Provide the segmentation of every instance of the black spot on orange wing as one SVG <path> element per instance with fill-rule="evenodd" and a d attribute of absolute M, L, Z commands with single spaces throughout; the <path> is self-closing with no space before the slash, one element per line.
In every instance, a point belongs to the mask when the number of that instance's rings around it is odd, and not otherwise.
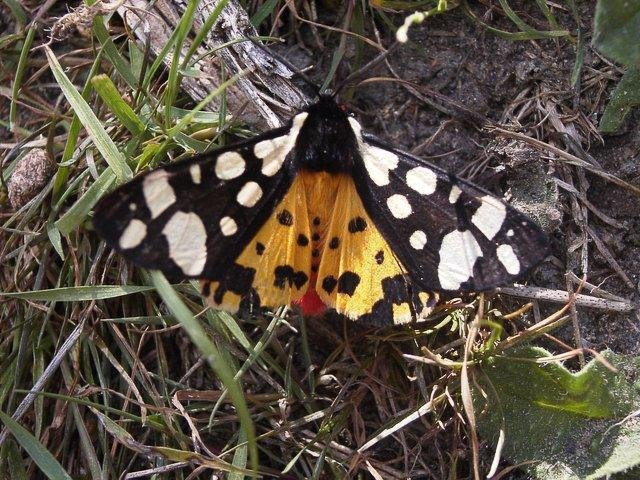
<path fill-rule="evenodd" d="M 288 283 L 289 287 L 295 286 L 298 290 L 308 281 L 308 277 L 304 271 L 296 271 L 289 265 L 282 265 L 275 268 L 274 275 L 275 276 L 274 285 L 283 290 Z"/>
<path fill-rule="evenodd" d="M 350 221 L 348 225 L 348 229 L 350 233 L 354 233 L 364 231 L 367 227 L 367 223 L 364 218 L 360 217 L 355 217 Z"/>
<path fill-rule="evenodd" d="M 312 252 L 312 257 L 316 258 L 317 257 L 318 257 L 320 253 L 318 249 L 313 249 Z"/>
<path fill-rule="evenodd" d="M 384 261 L 384 252 L 381 250 L 377 252 L 374 258 L 375 258 L 377 264 L 379 265 L 383 263 Z"/>
<path fill-rule="evenodd" d="M 300 246 L 307 246 L 309 242 L 309 239 L 303 234 L 299 234 L 297 240 L 297 244 Z"/>
<path fill-rule="evenodd" d="M 338 237 L 333 237 L 330 242 L 329 244 L 329 248 L 332 249 L 337 249 L 340 243 L 340 241 Z"/>
<path fill-rule="evenodd" d="M 315 242 L 319 241 L 320 239 L 320 235 L 318 233 L 314 233 L 312 236 L 312 240 Z"/>
<path fill-rule="evenodd" d="M 416 310 L 422 310 L 425 306 L 434 307 L 436 296 L 431 295 L 427 305 L 423 305 L 417 291 L 416 293 L 408 282 L 408 278 L 402 275 L 397 275 L 393 277 L 387 277 L 382 280 L 383 298 L 379 300 L 373 305 L 371 313 L 363 315 L 359 320 L 382 326 L 389 324 L 389 320 L 393 318 L 393 305 L 399 305 L 406 302 L 410 305 L 413 316 Z"/>
<path fill-rule="evenodd" d="M 288 210 L 284 209 L 282 211 L 278 213 L 277 218 L 280 223 L 285 226 L 291 226 L 293 223 L 293 216 Z"/>
<path fill-rule="evenodd" d="M 261 255 L 264 253 L 265 247 L 263 243 L 257 242 L 256 245 L 256 251 L 257 255 Z"/>
<path fill-rule="evenodd" d="M 322 284 L 322 288 L 330 295 L 335 288 L 338 282 L 333 276 L 328 276 L 323 279 Z"/>
<path fill-rule="evenodd" d="M 319 217 L 315 217 L 313 220 L 313 224 L 316 226 L 319 226 L 321 222 Z"/>
<path fill-rule="evenodd" d="M 214 303 L 221 304 L 223 301 L 224 294 L 228 291 L 241 296 L 253 290 L 252 286 L 255 276 L 256 271 L 252 268 L 242 266 L 234 263 L 227 270 L 223 277 L 214 280 L 220 283 L 213 294 Z"/>
<path fill-rule="evenodd" d="M 341 274 L 338 280 L 338 293 L 343 293 L 352 296 L 360 282 L 360 276 L 353 272 L 347 271 Z"/>

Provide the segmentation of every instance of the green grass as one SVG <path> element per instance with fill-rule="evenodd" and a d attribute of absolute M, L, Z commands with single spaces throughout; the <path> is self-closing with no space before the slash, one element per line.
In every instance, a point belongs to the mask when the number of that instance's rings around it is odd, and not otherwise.
<path fill-rule="evenodd" d="M 488 305 L 480 298 L 467 306 L 445 305 L 432 321 L 411 327 L 381 330 L 336 319 L 302 319 L 285 309 L 243 320 L 207 308 L 193 283 L 170 285 L 160 273 L 136 269 L 106 247 L 91 229 L 92 208 L 104 194 L 143 170 L 247 134 L 243 125 L 228 123 L 225 112 L 203 110 L 213 100 L 221 100 L 237 78 L 233 76 L 199 102 L 185 98 L 180 89 L 180 77 L 193 73 L 196 48 L 214 26 L 215 14 L 200 28 L 193 42 L 188 42 L 196 2 L 191 2 L 162 53 L 153 59 L 124 31 L 96 20 L 89 37 L 33 49 L 46 41 L 36 29 L 26 27 L 29 15 L 14 1 L 6 2 L 20 33 L 0 36 L 0 94 L 11 101 L 8 110 L 0 109 L 2 125 L 12 128 L 14 147 L 3 151 L 1 182 L 5 186 L 18 160 L 30 150 L 25 144 L 35 140 L 57 161 L 55 174 L 31 201 L 14 212 L 0 194 L 0 421 L 6 428 L 0 451 L 0 478 L 121 478 L 121 474 L 151 470 L 160 478 L 208 478 L 221 472 L 231 480 L 278 473 L 287 478 L 341 478 L 376 474 L 387 479 L 423 474 L 426 478 L 472 478 L 472 450 L 461 397 L 470 395 L 469 384 L 461 386 L 465 338 L 478 308 Z M 503 332 L 496 322 L 517 328 L 501 317 L 492 322 L 480 317 L 483 335 L 476 341 L 470 365 L 477 365 L 492 352 Z M 341 27 L 361 36 L 372 35 L 367 29 L 372 17 L 388 22 L 390 17 L 358 2 Z M 352 39 L 359 63 L 366 43 L 343 35 L 329 38 L 337 47 L 330 69 L 336 72 Z M 268 27 L 284 3 L 270 0 L 256 4 L 251 21 Z M 511 9 L 506 16 L 531 38 L 541 38 Z M 544 11 L 551 37 L 566 35 L 550 11 Z M 174 57 L 169 68 L 162 63 L 165 53 Z M 546 330 L 527 335 L 527 339 L 546 334 Z M 188 52 L 181 62 L 175 51 Z M 483 469 L 491 458 L 481 458 Z"/>

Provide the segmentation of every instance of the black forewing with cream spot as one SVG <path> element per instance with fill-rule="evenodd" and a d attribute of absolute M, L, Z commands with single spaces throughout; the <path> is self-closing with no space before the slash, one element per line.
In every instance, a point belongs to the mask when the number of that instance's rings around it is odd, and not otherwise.
<path fill-rule="evenodd" d="M 202 278 L 215 279 L 223 276 L 267 219 L 289 188 L 295 175 L 291 167 L 291 153 L 300 128 L 307 114 L 303 112 L 295 117 L 289 126 L 270 131 L 249 141 L 159 168 L 136 178 L 103 198 L 96 207 L 93 223 L 95 228 L 108 244 L 138 265 L 162 271 L 172 278 Z"/>
<path fill-rule="evenodd" d="M 354 174 L 356 187 L 370 216 L 410 275 L 413 282 L 425 289 L 440 291 L 484 291 L 516 280 L 525 275 L 546 256 L 548 240 L 542 230 L 526 216 L 485 190 L 409 154 L 389 147 L 374 137 L 364 134 L 360 144 L 362 161 L 356 164 Z M 357 135 L 360 131 L 357 122 L 350 120 Z"/>

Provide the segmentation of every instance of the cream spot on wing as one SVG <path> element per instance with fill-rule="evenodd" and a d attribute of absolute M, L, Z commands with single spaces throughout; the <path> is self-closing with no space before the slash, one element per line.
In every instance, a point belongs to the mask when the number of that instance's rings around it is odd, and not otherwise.
<path fill-rule="evenodd" d="M 167 171 L 160 169 L 147 175 L 142 182 L 143 195 L 147 206 L 151 213 L 151 219 L 156 218 L 177 200 L 175 194 L 168 180 L 170 175 Z"/>
<path fill-rule="evenodd" d="M 398 304 L 392 304 L 392 315 L 394 324 L 403 324 L 411 322 L 414 318 L 413 317 L 411 306 L 406 302 Z"/>
<path fill-rule="evenodd" d="M 398 165 L 398 156 L 393 152 L 380 148 L 362 143 L 360 143 L 362 158 L 369 176 L 374 183 L 379 186 L 384 186 L 389 184 L 389 171 L 396 169 Z"/>
<path fill-rule="evenodd" d="M 135 212 L 137 209 L 137 204 L 132 202 L 132 203 L 129 204 L 129 209 L 131 212 Z"/>
<path fill-rule="evenodd" d="M 444 236 L 439 252 L 440 261 L 438 267 L 438 276 L 441 287 L 446 290 L 458 290 L 463 282 L 467 281 L 473 274 L 473 268 L 477 258 L 482 257 L 482 251 L 473 234 L 469 230 L 463 231 L 455 230 Z"/>
<path fill-rule="evenodd" d="M 222 217 L 219 223 L 221 231 L 224 236 L 231 236 L 236 233 L 238 228 L 236 223 L 234 219 L 228 216 Z"/>
<path fill-rule="evenodd" d="M 194 164 L 189 167 L 189 171 L 191 176 L 192 182 L 195 184 L 200 184 L 201 182 L 201 169 L 199 164 Z"/>
<path fill-rule="evenodd" d="M 506 244 L 502 244 L 496 249 L 497 256 L 499 260 L 505 268 L 508 273 L 512 275 L 517 275 L 520 271 L 520 263 L 511 245 Z"/>
<path fill-rule="evenodd" d="M 251 207 L 255 206 L 262 196 L 263 192 L 259 184 L 255 182 L 251 181 L 245 184 L 238 193 L 236 198 L 238 203 L 246 207 Z"/>
<path fill-rule="evenodd" d="M 244 158 L 237 152 L 233 151 L 229 151 L 221 154 L 217 157 L 214 170 L 217 177 L 222 180 L 228 180 L 236 178 L 243 174 L 246 166 Z"/>
<path fill-rule="evenodd" d="M 356 139 L 360 140 L 361 138 L 361 134 L 362 128 L 358 121 L 354 118 L 352 117 L 348 117 L 348 121 L 352 129 L 354 134 L 356 137 Z"/>
<path fill-rule="evenodd" d="M 509 238 L 510 237 L 514 236 L 514 231 L 513 229 L 509 229 L 506 234 Z"/>
<path fill-rule="evenodd" d="M 423 292 L 419 292 L 418 296 L 422 306 L 422 308 L 420 311 L 416 311 L 418 319 L 426 318 L 433 310 L 435 304 L 438 298 L 438 295 L 434 293 Z"/>
<path fill-rule="evenodd" d="M 192 276 L 196 276 L 202 273 L 207 257 L 206 241 L 207 237 L 205 226 L 200 218 L 197 214 L 177 211 L 166 224 L 162 231 L 167 241 L 169 248 L 169 256 L 178 267 L 182 270 L 185 275 Z"/>
<path fill-rule="evenodd" d="M 399 161 L 397 155 L 392 152 L 363 142 L 361 134 L 362 129 L 360 124 L 353 117 L 349 117 L 348 120 L 355 136 L 357 140 L 365 167 L 371 179 L 376 185 L 381 186 L 388 185 L 390 181 L 389 178 L 389 171 L 396 169 Z"/>
<path fill-rule="evenodd" d="M 293 118 L 292 125 L 288 133 L 283 136 L 258 142 L 254 147 L 254 153 L 256 157 L 263 160 L 261 171 L 263 175 L 270 177 L 276 174 L 281 168 L 285 161 L 288 154 L 294 147 L 299 133 L 305 120 L 308 116 L 308 112 L 301 112 Z"/>
<path fill-rule="evenodd" d="M 410 244 L 414 249 L 419 250 L 423 249 L 427 242 L 427 237 L 424 231 L 420 230 L 415 230 L 412 234 L 409 239 Z"/>
<path fill-rule="evenodd" d="M 496 198 L 489 195 L 486 195 L 481 198 L 482 203 L 473 215 L 471 221 L 489 240 L 493 239 L 502 226 L 507 214 L 506 207 L 501 201 Z"/>
<path fill-rule="evenodd" d="M 406 177 L 407 185 L 414 190 L 423 195 L 430 195 L 435 192 L 437 185 L 437 176 L 435 172 L 429 168 L 420 166 L 412 169 L 407 172 Z"/>
<path fill-rule="evenodd" d="M 459 197 L 462 192 L 460 188 L 456 185 L 454 183 L 451 188 L 449 196 L 449 202 L 454 205 L 457 201 Z"/>
<path fill-rule="evenodd" d="M 395 194 L 387 198 L 387 205 L 392 214 L 396 218 L 401 219 L 406 218 L 412 214 L 412 208 L 407 199 L 404 195 L 399 194 Z"/>
<path fill-rule="evenodd" d="M 212 303 L 212 306 L 217 309 L 224 310 L 232 314 L 237 313 L 240 303 L 242 299 L 241 296 L 233 292 L 227 290 L 223 295 L 221 303 L 219 304 Z"/>
<path fill-rule="evenodd" d="M 137 247 L 144 239 L 147 232 L 147 228 L 145 223 L 137 219 L 132 219 L 124 230 L 119 240 L 119 246 L 123 249 L 129 249 Z"/>

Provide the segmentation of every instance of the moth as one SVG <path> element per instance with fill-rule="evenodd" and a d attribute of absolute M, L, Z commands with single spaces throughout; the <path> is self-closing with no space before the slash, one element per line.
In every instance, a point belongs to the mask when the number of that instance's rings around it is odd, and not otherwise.
<path fill-rule="evenodd" d="M 547 255 L 547 237 L 532 220 L 487 191 L 410 154 L 398 150 L 363 132 L 357 120 L 346 113 L 330 95 L 320 95 L 318 100 L 293 117 L 286 126 L 268 131 L 250 140 L 193 157 L 144 173 L 104 197 L 96 207 L 93 225 L 108 245 L 139 266 L 160 270 L 173 279 L 200 279 L 201 291 L 212 307 L 234 312 L 298 303 L 309 314 L 326 307 L 355 320 L 363 320 L 381 325 L 419 320 L 433 308 L 438 292 L 480 292 L 522 278 Z"/>

